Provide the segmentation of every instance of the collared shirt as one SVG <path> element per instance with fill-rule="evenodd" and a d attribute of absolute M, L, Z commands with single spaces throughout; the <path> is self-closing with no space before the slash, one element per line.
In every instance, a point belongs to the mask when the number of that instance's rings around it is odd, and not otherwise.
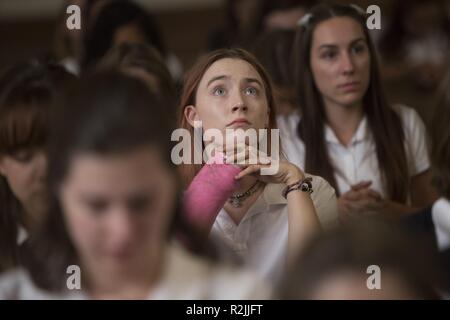
<path fill-rule="evenodd" d="M 385 197 L 386 191 L 381 178 L 378 160 L 376 154 L 376 148 L 373 136 L 368 126 L 366 117 L 364 116 L 348 146 L 342 145 L 331 128 L 325 124 L 325 138 L 329 156 L 335 169 L 335 179 L 341 194 L 350 190 L 351 186 L 363 181 L 372 181 L 371 188 Z M 395 109 L 400 116 L 405 134 L 405 146 L 409 175 L 414 176 L 425 171 L 429 168 L 429 161 L 426 143 L 425 126 L 415 110 L 401 105 L 395 105 Z M 277 119 L 283 150 L 286 154 L 287 159 L 303 169 L 305 165 L 305 149 L 303 141 L 298 136 L 297 127 L 301 117 L 297 112 L 287 116 L 281 116 Z"/>
<path fill-rule="evenodd" d="M 19 225 L 18 230 L 17 239 L 17 243 L 18 245 L 22 245 L 28 238 L 28 232 L 26 230 L 23 226 Z"/>
<path fill-rule="evenodd" d="M 165 269 L 162 277 L 159 283 L 155 288 L 149 298 L 153 300 L 180 299 L 223 299 L 228 300 L 235 299 L 239 300 L 246 299 L 269 299 L 271 294 L 268 284 L 254 273 L 241 268 L 212 264 L 199 257 L 194 256 L 184 250 L 175 247 L 170 251 Z"/>
<path fill-rule="evenodd" d="M 271 297 L 271 291 L 269 286 L 253 273 L 245 270 L 232 267 L 214 264 L 199 257 L 194 256 L 176 245 L 172 245 L 168 248 L 162 276 L 149 295 L 147 299 L 156 300 L 172 299 L 176 300 L 193 299 L 197 300 L 212 299 L 238 300 L 257 299 L 267 299 Z M 0 300 L 11 299 L 30 300 L 28 299 L 45 300 L 59 299 L 78 300 L 89 299 L 89 295 L 81 289 L 65 290 L 60 293 L 51 293 L 38 288 L 24 269 L 19 268 L 0 276 Z"/>
<path fill-rule="evenodd" d="M 432 207 L 432 218 L 435 230 L 436 237 L 439 250 L 442 251 L 446 250 L 450 248 L 450 203 L 446 198 L 441 198 L 435 202 Z"/>
<path fill-rule="evenodd" d="M 288 239 L 288 217 L 287 200 L 281 195 L 285 185 L 281 184 L 268 184 L 237 226 L 226 211 L 222 208 L 217 217 L 212 228 L 211 235 L 223 241 L 239 256 L 250 269 L 255 271 L 270 282 L 275 283 L 279 281 L 285 270 Z M 311 197 L 322 226 L 326 229 L 337 225 L 337 202 L 334 190 L 324 179 L 313 175 L 313 192 Z"/>

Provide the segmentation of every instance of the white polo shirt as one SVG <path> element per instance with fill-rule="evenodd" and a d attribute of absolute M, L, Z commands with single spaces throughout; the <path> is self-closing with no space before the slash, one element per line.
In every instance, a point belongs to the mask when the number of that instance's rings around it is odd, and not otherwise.
<path fill-rule="evenodd" d="M 450 248 L 450 202 L 446 198 L 442 197 L 435 202 L 432 207 L 432 218 L 435 230 L 436 237 L 439 250 L 443 251 Z"/>
<path fill-rule="evenodd" d="M 218 299 L 235 300 L 269 299 L 271 295 L 270 286 L 253 273 L 240 268 L 214 264 L 199 257 L 195 256 L 176 246 L 170 246 L 167 251 L 166 262 L 163 268 L 163 275 L 147 298 L 150 300 L 214 300 Z M 55 299 L 74 300 L 84 300 L 90 298 L 88 294 L 82 290 L 66 290 L 58 294 L 45 291 L 37 287 L 24 269 L 20 268 L 4 274 L 0 277 L 0 300 L 10 299 L 17 300 L 51 300 Z"/>
<path fill-rule="evenodd" d="M 332 129 L 325 124 L 325 138 L 329 156 L 335 169 L 335 179 L 341 194 L 350 190 L 351 186 L 365 180 L 372 180 L 371 188 L 378 192 L 383 196 L 386 196 L 386 190 L 382 183 L 374 140 L 367 123 L 367 119 L 365 116 L 360 123 L 356 132 L 349 144 L 345 146 L 340 143 Z M 405 134 L 405 146 L 409 175 L 414 176 L 425 171 L 429 168 L 429 161 L 426 140 L 426 133 L 424 124 L 415 110 L 405 106 L 397 105 L 393 107 L 400 116 Z M 286 116 L 280 116 L 277 120 L 283 149 L 288 160 L 302 168 L 305 166 L 305 149 L 303 141 L 298 137 L 297 128 L 300 118 L 299 112 Z"/>
<path fill-rule="evenodd" d="M 215 221 L 210 235 L 225 242 L 244 262 L 248 268 L 256 272 L 271 283 L 277 283 L 285 272 L 288 237 L 288 219 L 287 200 L 282 196 L 283 184 L 268 184 L 237 226 L 226 211 L 222 208 Z M 336 226 L 338 222 L 336 196 L 333 188 L 322 177 L 312 176 L 313 192 L 311 197 L 322 226 L 326 229 Z"/>

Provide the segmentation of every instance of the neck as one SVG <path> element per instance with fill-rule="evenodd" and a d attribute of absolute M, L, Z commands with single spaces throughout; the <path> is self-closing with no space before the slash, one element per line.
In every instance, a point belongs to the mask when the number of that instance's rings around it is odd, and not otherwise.
<path fill-rule="evenodd" d="M 35 230 L 36 230 L 39 224 L 42 220 L 44 216 L 47 212 L 46 213 L 47 209 L 45 206 L 39 205 L 23 204 L 24 214 L 21 220 L 21 222 L 23 226 L 27 231 L 31 233 Z"/>
<path fill-rule="evenodd" d="M 250 176 L 245 176 L 240 180 L 239 187 L 235 190 L 233 194 L 235 195 L 236 194 L 245 192 L 250 188 L 256 183 L 258 179 L 256 177 Z"/>
<path fill-rule="evenodd" d="M 361 121 L 364 115 L 363 108 L 361 102 L 350 105 L 342 105 L 330 102 L 325 102 L 325 110 L 328 124 L 334 132 L 340 143 L 344 145 L 348 145 L 356 132 Z"/>
<path fill-rule="evenodd" d="M 237 208 L 232 206 L 229 202 L 225 203 L 224 208 L 227 213 L 237 225 L 238 225 L 250 208 L 258 198 L 261 193 L 265 188 L 260 188 L 257 190 L 246 199 L 242 202 L 242 206 Z M 252 176 L 246 176 L 241 179 L 239 188 L 235 190 L 234 195 L 245 192 L 251 188 L 257 181 L 258 179 Z"/>
<path fill-rule="evenodd" d="M 82 264 L 86 274 L 84 278 L 86 279 L 87 290 L 92 298 L 97 299 L 146 299 L 157 282 L 160 278 L 163 269 L 164 257 L 162 249 L 158 256 L 154 256 L 146 263 L 141 263 L 135 268 L 124 270 L 108 270 L 94 261 L 90 262 L 86 261 Z"/>

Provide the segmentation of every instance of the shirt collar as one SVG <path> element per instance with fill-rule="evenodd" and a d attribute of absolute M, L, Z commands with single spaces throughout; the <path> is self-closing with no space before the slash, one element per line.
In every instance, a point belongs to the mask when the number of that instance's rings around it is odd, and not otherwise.
<path fill-rule="evenodd" d="M 269 206 L 283 204 L 287 204 L 287 200 L 282 196 L 282 192 L 285 186 L 284 184 L 276 184 L 270 183 L 266 184 L 262 193 L 255 202 L 250 208 L 246 215 L 246 219 L 254 214 L 260 213 L 266 210 Z"/>
<path fill-rule="evenodd" d="M 181 244 L 176 241 L 173 241 L 165 247 L 165 251 L 163 271 L 160 278 L 153 289 L 148 298 L 157 300 L 170 298 L 177 299 L 182 299 L 188 297 L 192 298 L 201 296 L 202 286 L 196 285 L 199 279 L 204 279 L 212 266 L 209 262 L 205 261 L 198 257 L 194 256 L 182 248 Z"/>
<path fill-rule="evenodd" d="M 365 115 L 360 122 L 356 131 L 350 143 L 351 144 L 357 143 L 365 140 L 369 138 L 370 134 L 370 132 L 367 123 L 367 118 Z M 340 144 L 340 143 L 334 132 L 329 125 L 325 124 L 325 140 L 330 143 L 335 143 Z"/>
<path fill-rule="evenodd" d="M 266 213 L 270 213 L 267 210 L 270 206 L 275 205 L 287 205 L 287 200 L 282 196 L 282 192 L 285 187 L 285 184 L 277 184 L 269 183 L 265 185 L 265 186 L 263 191 L 253 204 L 248 211 L 244 216 L 241 222 L 249 219 L 255 215 L 266 212 Z M 232 220 L 228 215 L 222 207 L 216 219 L 221 224 Z"/>
<path fill-rule="evenodd" d="M 273 205 L 282 204 L 287 204 L 287 200 L 282 196 L 282 192 L 286 185 L 282 184 L 276 184 L 268 183 L 265 188 L 263 192 L 261 198 L 263 198 L 267 206 Z"/>

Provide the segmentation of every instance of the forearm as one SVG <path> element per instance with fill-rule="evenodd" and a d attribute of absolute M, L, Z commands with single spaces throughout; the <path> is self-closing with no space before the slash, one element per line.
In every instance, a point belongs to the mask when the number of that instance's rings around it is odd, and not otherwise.
<path fill-rule="evenodd" d="M 309 193 L 298 190 L 295 190 L 288 193 L 287 197 L 288 203 L 288 263 L 289 265 L 298 254 L 309 239 L 316 235 L 321 229 L 319 221 L 312 201 Z"/>
<path fill-rule="evenodd" d="M 422 207 L 409 205 L 389 200 L 384 201 L 386 202 L 383 212 L 384 214 L 394 218 L 401 218 L 407 215 L 415 213 L 423 209 Z"/>

